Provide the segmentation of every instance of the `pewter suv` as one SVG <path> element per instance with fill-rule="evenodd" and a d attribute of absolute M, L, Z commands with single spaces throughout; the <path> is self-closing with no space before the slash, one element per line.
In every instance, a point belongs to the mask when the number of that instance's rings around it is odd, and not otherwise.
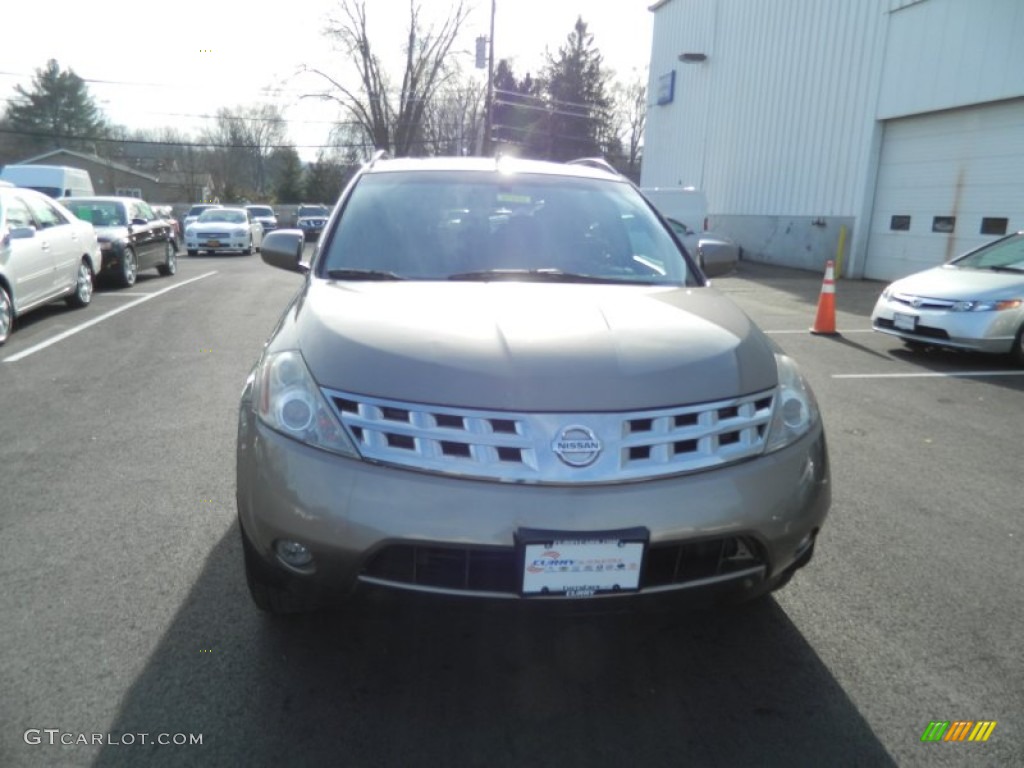
<path fill-rule="evenodd" d="M 305 283 L 285 312 L 243 388 L 237 446 L 237 501 L 248 583 L 256 605 L 275 614 L 311 609 L 370 587 L 486 598 L 543 602 L 587 599 L 629 603 L 677 593 L 729 592 L 750 598 L 780 586 L 809 561 L 831 500 L 825 438 L 815 398 L 793 360 L 779 351 L 729 299 L 713 290 L 669 228 L 632 183 L 593 162 L 568 164 L 462 158 L 375 160 L 362 169 L 342 194 L 308 267 L 301 261 L 303 232 L 282 229 L 266 237 L 262 259 L 275 266 L 305 273 Z"/>

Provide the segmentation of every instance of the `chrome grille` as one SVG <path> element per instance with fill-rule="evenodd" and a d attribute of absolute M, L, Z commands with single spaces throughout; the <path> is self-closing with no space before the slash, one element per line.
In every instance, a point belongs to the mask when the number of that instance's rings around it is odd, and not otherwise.
<path fill-rule="evenodd" d="M 894 301 L 915 309 L 940 309 L 947 310 L 952 308 L 957 302 L 952 300 L 922 297 L 909 294 L 899 293 L 894 293 L 891 298 Z"/>
<path fill-rule="evenodd" d="M 709 403 L 626 413 L 523 413 L 455 408 L 389 400 L 324 389 L 325 396 L 366 460 L 419 470 L 509 482 L 544 483 L 611 483 L 699 471 L 747 459 L 762 453 L 772 413 L 775 390 Z M 602 445 L 597 459 L 585 466 L 571 465 L 558 457 L 553 444 L 565 429 L 587 427 Z"/>

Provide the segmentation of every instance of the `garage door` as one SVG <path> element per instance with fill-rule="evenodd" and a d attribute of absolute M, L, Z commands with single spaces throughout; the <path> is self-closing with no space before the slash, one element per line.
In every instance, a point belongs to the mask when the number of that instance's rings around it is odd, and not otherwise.
<path fill-rule="evenodd" d="M 942 263 L 1005 232 L 1024 229 L 1024 99 L 888 121 L 885 126 L 864 276 L 888 281 Z"/>

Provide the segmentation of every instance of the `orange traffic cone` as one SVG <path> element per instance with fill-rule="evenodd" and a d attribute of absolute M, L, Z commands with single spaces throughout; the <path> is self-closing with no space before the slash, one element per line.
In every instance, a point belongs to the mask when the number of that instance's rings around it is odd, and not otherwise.
<path fill-rule="evenodd" d="M 833 261 L 829 260 L 826 264 L 825 274 L 821 291 L 814 325 L 810 330 L 811 334 L 832 336 L 841 335 L 836 331 L 835 310 L 835 286 Z"/>

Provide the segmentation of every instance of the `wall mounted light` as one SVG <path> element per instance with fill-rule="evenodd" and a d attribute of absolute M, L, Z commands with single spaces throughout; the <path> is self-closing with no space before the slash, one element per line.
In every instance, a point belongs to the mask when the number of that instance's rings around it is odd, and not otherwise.
<path fill-rule="evenodd" d="M 679 61 L 694 63 L 697 62 L 703 62 L 707 60 L 707 55 L 703 53 L 681 53 L 678 57 Z"/>

